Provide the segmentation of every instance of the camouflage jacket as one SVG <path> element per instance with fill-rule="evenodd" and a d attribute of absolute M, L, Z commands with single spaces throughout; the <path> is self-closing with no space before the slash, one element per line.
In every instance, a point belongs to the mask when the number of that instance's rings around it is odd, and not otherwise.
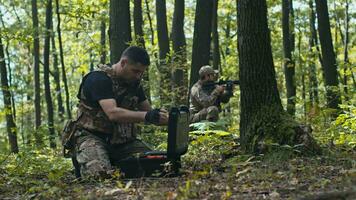
<path fill-rule="evenodd" d="M 196 113 L 205 108 L 209 108 L 207 107 L 212 106 L 216 103 L 216 101 L 219 97 L 219 93 L 214 89 L 210 91 L 203 90 L 202 87 L 202 81 L 200 80 L 192 86 L 190 96 L 190 112 L 192 112 L 192 114 Z"/>
<path fill-rule="evenodd" d="M 120 144 L 128 142 L 134 140 L 136 136 L 138 130 L 134 123 L 127 123 L 111 122 L 107 116 L 104 112 L 101 107 L 97 108 L 92 107 L 85 104 L 86 97 L 85 96 L 82 87 L 80 87 L 79 97 L 80 101 L 77 114 L 78 120 L 77 125 L 79 128 L 83 128 L 91 132 L 97 132 L 105 134 L 112 134 L 110 142 L 112 144 Z M 98 65 L 99 70 L 96 71 L 101 71 L 110 77 L 113 83 L 113 90 L 115 99 L 118 106 L 131 110 L 137 109 L 139 97 L 137 96 L 137 92 L 140 87 L 140 84 L 134 85 L 129 86 L 121 80 L 115 77 L 113 70 L 110 66 L 104 65 Z M 90 74 L 90 73 L 83 77 L 82 85 L 86 77 Z"/>

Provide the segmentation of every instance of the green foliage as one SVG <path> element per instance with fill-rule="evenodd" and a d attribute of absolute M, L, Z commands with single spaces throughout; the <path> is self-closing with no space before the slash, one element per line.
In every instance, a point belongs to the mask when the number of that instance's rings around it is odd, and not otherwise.
<path fill-rule="evenodd" d="M 332 141 L 337 145 L 347 145 L 355 149 L 356 145 L 356 109 L 355 105 L 341 105 L 339 106 L 343 109 L 343 113 L 338 116 L 335 121 L 333 121 L 330 127 L 327 131 L 328 134 L 330 134 Z"/>
<path fill-rule="evenodd" d="M 42 193 L 37 197 L 48 198 L 55 194 L 60 196 L 63 192 L 62 190 L 67 187 L 64 183 L 64 176 L 68 174 L 72 168 L 71 164 L 69 160 L 65 160 L 62 156 L 58 156 L 59 152 L 56 152 L 48 148 L 37 150 L 31 148 L 27 149 L 23 149 L 19 154 L 0 154 L 0 188 L 9 195 L 9 194 L 16 195 L 32 195 L 36 196 L 38 192 Z"/>

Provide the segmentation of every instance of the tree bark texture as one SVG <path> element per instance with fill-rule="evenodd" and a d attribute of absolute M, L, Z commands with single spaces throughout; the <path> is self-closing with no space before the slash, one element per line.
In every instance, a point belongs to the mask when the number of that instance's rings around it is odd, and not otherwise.
<path fill-rule="evenodd" d="M 267 8 L 266 1 L 238 0 L 238 38 L 239 60 L 240 72 L 239 76 L 240 80 L 241 99 L 240 130 L 241 143 L 246 152 L 252 152 L 269 151 L 265 147 L 271 147 L 270 143 L 285 144 L 292 145 L 302 143 L 309 147 L 313 148 L 317 146 L 315 142 L 310 136 L 310 128 L 301 126 L 292 119 L 291 116 L 284 112 L 277 87 L 271 47 L 270 33 L 268 28 L 267 15 Z"/>
<path fill-rule="evenodd" d="M 142 7 L 142 0 L 134 0 L 134 10 L 133 14 L 134 20 L 134 28 L 136 44 L 141 47 L 144 48 L 145 48 L 144 34 L 143 31 L 143 24 Z"/>
<path fill-rule="evenodd" d="M 341 103 L 340 98 L 340 94 L 338 84 L 338 77 L 336 61 L 332 40 L 330 28 L 329 16 L 327 4 L 327 0 L 316 0 L 316 5 L 318 24 L 318 29 L 321 47 L 322 53 L 322 66 L 325 83 L 326 88 L 327 106 L 329 108 L 335 109 L 339 109 L 338 103 Z"/>
<path fill-rule="evenodd" d="M 282 3 L 282 19 L 283 39 L 284 61 L 284 69 L 286 85 L 287 95 L 287 111 L 290 115 L 294 116 L 295 114 L 296 95 L 295 74 L 295 63 L 292 58 L 292 49 L 294 45 L 295 44 L 292 45 L 290 24 L 290 5 L 289 0 L 283 0 Z"/>
<path fill-rule="evenodd" d="M 100 40 L 101 48 L 100 63 L 102 64 L 106 64 L 106 25 L 105 20 L 102 20 L 101 23 L 100 29 L 101 31 L 101 35 Z"/>
<path fill-rule="evenodd" d="M 49 64 L 50 50 L 50 41 L 52 26 L 52 0 L 47 0 L 46 11 L 46 29 L 45 33 L 44 50 L 44 68 L 43 72 L 44 76 L 44 81 L 45 95 L 47 108 L 49 136 L 50 148 L 55 148 L 56 147 L 55 136 L 54 124 L 53 113 L 53 104 L 51 96 L 50 86 L 49 73 L 49 68 L 50 62 Z"/>
<path fill-rule="evenodd" d="M 53 75 L 55 83 L 55 88 L 57 100 L 57 103 L 58 115 L 61 120 L 63 120 L 63 116 L 65 111 L 63 106 L 62 93 L 61 85 L 60 80 L 60 73 L 58 65 L 58 57 L 57 50 L 55 44 L 55 35 L 52 29 L 52 35 L 51 39 L 52 43 L 52 47 L 53 65 Z"/>
<path fill-rule="evenodd" d="M 157 28 L 157 32 L 159 48 L 159 66 L 158 68 L 160 72 L 161 76 L 161 84 L 160 89 L 161 101 L 161 105 L 165 105 L 170 103 L 171 99 L 170 97 L 172 96 L 170 86 L 171 88 L 171 75 L 172 73 L 170 68 L 168 65 L 169 54 L 170 50 L 168 32 L 167 24 L 166 9 L 166 0 L 156 0 L 156 14 Z"/>
<path fill-rule="evenodd" d="M 211 33 L 211 28 L 213 0 L 197 0 L 196 7 L 195 19 L 194 30 L 193 43 L 192 56 L 192 60 L 190 78 L 190 88 L 196 82 L 198 81 L 199 77 L 198 73 L 200 68 L 204 65 L 208 65 L 210 60 L 210 55 Z"/>
<path fill-rule="evenodd" d="M 62 78 L 64 85 L 66 100 L 66 105 L 67 115 L 68 119 L 72 119 L 71 109 L 69 99 L 69 90 L 67 81 L 66 70 L 64 60 L 63 47 L 62 42 L 61 31 L 61 27 L 60 29 L 61 22 L 59 10 L 59 0 L 56 0 L 56 5 L 57 23 L 58 40 L 59 44 L 60 56 L 61 64 Z"/>
<path fill-rule="evenodd" d="M 33 42 L 34 48 L 33 46 L 34 65 L 33 70 L 34 68 L 34 88 L 35 98 L 34 102 L 35 106 L 35 124 L 36 130 L 41 126 L 41 118 L 40 91 L 41 93 L 40 86 L 40 70 L 39 65 L 40 61 L 39 36 L 38 21 L 38 17 L 37 0 L 32 0 L 32 12 L 33 34 L 33 38 L 34 38 Z M 37 143 L 41 143 L 40 139 L 37 134 L 37 130 L 35 133 L 35 138 Z"/>
<path fill-rule="evenodd" d="M 174 93 L 175 98 L 174 103 L 178 105 L 182 105 L 187 104 L 188 100 L 188 69 L 186 57 L 187 56 L 186 49 L 186 42 L 184 30 L 184 12 L 185 6 L 184 1 L 180 0 L 175 0 L 174 9 L 172 28 L 172 41 L 174 54 L 173 55 L 174 68 L 173 79 L 174 83 L 173 87 Z"/>
<path fill-rule="evenodd" d="M 115 64 L 119 61 L 124 50 L 129 46 L 128 44 L 131 40 L 130 12 L 129 5 L 129 0 L 110 0 L 110 26 L 109 30 L 110 46 L 110 60 L 111 64 Z"/>
<path fill-rule="evenodd" d="M 316 55 L 319 55 L 319 52 L 315 50 L 317 46 L 317 41 L 314 39 L 318 36 L 317 35 L 315 27 L 315 14 L 313 4 L 313 0 L 309 0 L 310 15 L 309 20 L 310 18 L 310 32 L 311 34 L 309 38 L 309 50 L 311 54 L 309 57 L 309 92 L 310 102 L 314 105 L 319 105 L 318 82 L 316 70 L 316 62 L 315 64 Z"/>
<path fill-rule="evenodd" d="M 4 101 L 6 123 L 7 131 L 10 147 L 11 152 L 16 153 L 19 151 L 17 141 L 17 129 L 13 116 L 13 110 L 11 104 L 11 94 L 9 88 L 7 76 L 7 72 L 4 53 L 4 50 L 1 38 L 0 36 L 0 69 L 1 83 L 1 87 L 3 95 L 3 103 Z M 1 30 L 0 28 L 0 32 L 1 34 Z"/>
<path fill-rule="evenodd" d="M 220 68 L 220 58 L 219 43 L 218 24 L 218 0 L 213 0 L 213 6 L 212 13 L 213 11 L 212 24 L 212 31 L 213 49 L 213 68 L 217 70 L 221 69 Z"/>

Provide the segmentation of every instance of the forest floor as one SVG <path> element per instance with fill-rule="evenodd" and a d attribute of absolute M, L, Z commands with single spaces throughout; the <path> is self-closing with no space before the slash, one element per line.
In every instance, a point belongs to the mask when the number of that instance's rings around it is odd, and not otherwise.
<path fill-rule="evenodd" d="M 39 151 L 30 150 L 18 155 L 1 155 L 0 160 L 0 199 L 169 199 L 302 199 L 356 199 L 356 149 L 343 146 L 325 145 L 323 155 L 301 156 L 291 148 L 286 148 L 272 154 L 255 156 L 242 154 L 238 149 L 238 144 L 234 143 L 236 138 L 229 136 L 219 136 L 210 134 L 196 137 L 191 143 L 188 153 L 182 159 L 182 175 L 177 177 L 128 179 L 116 178 L 99 181 L 87 181 L 75 179 L 70 161 L 62 158 L 59 152 L 47 149 Z"/>

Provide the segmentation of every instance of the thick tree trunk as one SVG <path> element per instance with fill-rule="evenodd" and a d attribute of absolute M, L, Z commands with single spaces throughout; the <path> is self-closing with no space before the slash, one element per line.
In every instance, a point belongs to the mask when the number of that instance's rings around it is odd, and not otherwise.
<path fill-rule="evenodd" d="M 166 9 L 166 0 L 156 0 L 156 14 L 157 28 L 157 32 L 159 48 L 159 66 L 158 68 L 160 72 L 161 76 L 160 97 L 161 95 L 161 105 L 171 104 L 171 99 L 170 97 L 172 96 L 170 86 L 171 88 L 172 83 L 171 82 L 171 70 L 169 66 L 167 64 L 169 63 L 168 58 L 170 50 L 168 32 L 167 24 Z"/>
<path fill-rule="evenodd" d="M 34 89 L 35 97 L 34 101 L 35 111 L 35 123 L 36 131 L 40 127 L 41 123 L 41 108 L 40 101 L 41 103 L 40 96 L 40 72 L 39 65 L 40 61 L 39 56 L 40 58 L 39 39 L 38 18 L 37 2 L 36 0 L 32 0 L 32 14 L 33 30 L 34 30 L 33 34 L 33 38 L 34 38 L 33 42 L 34 48 L 33 46 L 34 65 L 33 70 L 34 68 Z M 39 132 L 35 131 L 35 135 L 36 143 L 38 144 L 42 143 L 40 137 L 39 138 L 38 133 Z"/>
<path fill-rule="evenodd" d="M 129 0 L 110 0 L 110 26 L 109 30 L 110 46 L 110 60 L 111 64 L 117 63 L 120 59 L 123 52 L 128 46 L 128 42 L 132 41 L 131 36 L 130 15 Z"/>
<path fill-rule="evenodd" d="M 60 79 L 60 74 L 58 64 L 58 56 L 55 44 L 55 35 L 52 29 L 52 35 L 51 39 L 52 43 L 52 47 L 53 65 L 53 75 L 55 83 L 55 88 L 57 100 L 57 103 L 58 115 L 61 121 L 63 120 L 64 111 L 61 88 Z"/>
<path fill-rule="evenodd" d="M 57 23 L 58 23 L 57 26 L 58 37 L 60 54 L 62 74 L 62 78 L 64 85 L 66 100 L 66 106 L 68 120 L 72 118 L 70 103 L 69 100 L 69 92 L 67 80 L 65 66 L 64 61 L 63 48 L 62 44 L 61 31 L 60 24 L 61 22 L 59 10 L 59 0 L 56 0 L 56 5 Z"/>
<path fill-rule="evenodd" d="M 290 115 L 294 116 L 295 114 L 296 95 L 295 74 L 295 63 L 292 58 L 292 49 L 294 45 L 294 42 L 292 46 L 292 42 L 291 37 L 292 35 L 290 29 L 290 5 L 289 0 L 283 0 L 282 3 L 282 19 L 283 39 L 284 61 L 284 69 L 286 85 L 287 95 L 287 111 Z"/>
<path fill-rule="evenodd" d="M 218 7 L 218 0 L 213 0 L 213 8 L 212 13 L 213 11 L 212 22 L 212 32 L 213 50 L 213 68 L 217 70 L 221 69 L 220 68 L 220 58 L 219 43 L 218 24 L 218 13 L 217 15 Z"/>
<path fill-rule="evenodd" d="M 134 0 L 134 10 L 133 14 L 134 20 L 134 24 L 135 40 L 137 45 L 142 47 L 145 48 L 144 34 L 143 31 L 143 24 L 142 7 L 142 0 Z"/>
<path fill-rule="evenodd" d="M 194 30 L 193 43 L 192 56 L 192 60 L 190 78 L 190 88 L 196 82 L 198 81 L 199 77 L 198 73 L 200 68 L 204 65 L 208 65 L 210 60 L 210 56 L 211 34 L 211 28 L 213 0 L 197 0 L 196 7 L 195 19 Z"/>
<path fill-rule="evenodd" d="M 313 6 L 313 0 L 309 0 L 310 15 L 309 20 L 310 18 L 310 32 L 311 34 L 309 38 L 309 50 L 311 54 L 309 57 L 309 85 L 309 92 L 310 102 L 311 102 L 313 106 L 317 106 L 319 104 L 318 83 L 317 75 L 316 70 L 316 62 L 315 64 L 316 54 L 320 55 L 319 54 L 319 52 L 315 50 L 317 40 L 315 39 L 317 36 L 315 26 L 315 14 Z"/>
<path fill-rule="evenodd" d="M 10 145 L 11 152 L 16 153 L 19 151 L 17 141 L 17 130 L 15 122 L 13 116 L 13 112 L 11 104 L 11 94 L 9 88 L 7 76 L 7 72 L 5 60 L 4 51 L 3 45 L 0 36 L 0 67 L 1 85 L 3 96 L 4 107 L 6 120 L 6 124 L 8 137 Z M 0 30 L 0 35 L 1 33 L 1 28 Z"/>
<path fill-rule="evenodd" d="M 338 111 L 339 107 L 338 104 L 341 103 L 340 98 L 340 94 L 338 84 L 338 77 L 336 61 L 331 35 L 330 26 L 328 9 L 326 0 L 316 0 L 316 5 L 318 24 L 318 29 L 321 46 L 322 54 L 322 66 L 325 83 L 326 88 L 327 106 L 328 108 L 337 109 Z"/>
<path fill-rule="evenodd" d="M 268 150 L 264 147 L 269 147 L 271 143 L 286 144 L 291 145 L 303 143 L 308 147 L 315 149 L 316 145 L 314 140 L 310 137 L 308 128 L 299 125 L 287 114 L 283 110 L 276 82 L 270 39 L 270 34 L 267 21 L 267 8 L 266 1 L 238 0 L 238 46 L 239 54 L 241 101 L 240 128 L 241 144 L 247 152 L 258 152 Z"/>
<path fill-rule="evenodd" d="M 175 0 L 173 19 L 172 28 L 172 41 L 174 54 L 173 56 L 174 68 L 175 70 L 173 75 L 174 87 L 175 104 L 180 105 L 187 104 L 188 100 L 188 77 L 187 75 L 188 69 L 186 57 L 187 56 L 186 49 L 186 41 L 184 31 L 184 10 L 185 6 L 184 1 L 180 0 Z"/>
<path fill-rule="evenodd" d="M 44 77 L 44 81 L 45 93 L 47 108 L 49 136 L 50 148 L 55 148 L 56 147 L 55 136 L 54 124 L 53 113 L 53 106 L 50 89 L 49 71 L 49 67 L 50 63 L 49 64 L 50 45 L 50 41 L 52 26 L 52 0 L 47 0 L 46 11 L 46 29 L 45 33 L 44 50 L 44 72 L 43 70 Z"/>

